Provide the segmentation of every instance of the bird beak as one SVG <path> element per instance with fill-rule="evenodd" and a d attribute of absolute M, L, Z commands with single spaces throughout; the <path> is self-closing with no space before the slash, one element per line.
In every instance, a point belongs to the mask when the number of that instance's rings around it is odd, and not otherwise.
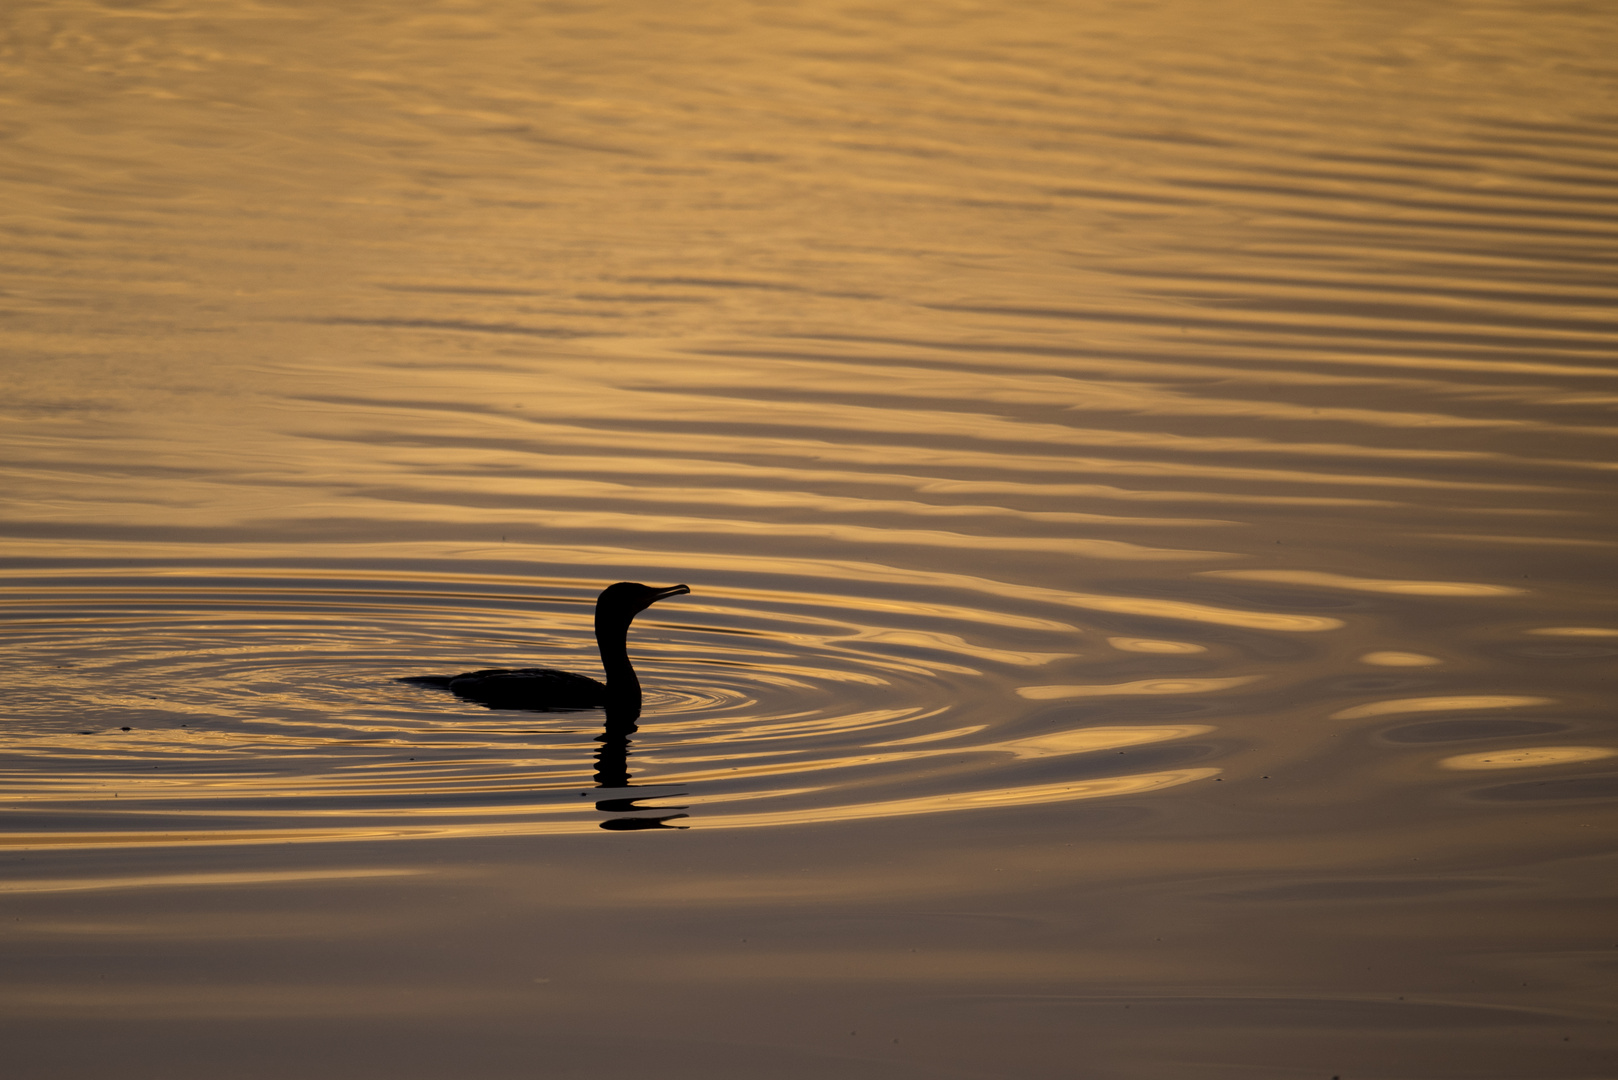
<path fill-rule="evenodd" d="M 685 584 L 679 584 L 658 590 L 654 602 L 671 596 L 689 594 L 691 590 Z"/>

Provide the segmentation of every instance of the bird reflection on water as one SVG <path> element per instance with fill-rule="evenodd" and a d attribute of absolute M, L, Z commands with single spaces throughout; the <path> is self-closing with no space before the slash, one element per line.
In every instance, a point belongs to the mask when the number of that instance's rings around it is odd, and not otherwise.
<path fill-rule="evenodd" d="M 630 713 L 609 708 L 604 732 L 595 738 L 601 745 L 596 755 L 598 763 L 594 779 L 599 789 L 626 791 L 634 788 L 628 766 L 631 738 L 637 731 L 638 709 Z M 680 797 L 669 792 L 656 795 L 632 796 L 597 799 L 595 807 L 603 813 L 635 815 L 608 819 L 601 822 L 599 827 L 612 831 L 634 831 L 659 828 L 687 828 L 665 824 L 670 821 L 689 816 L 685 813 L 675 812 L 657 816 L 659 811 L 683 811 L 688 807 L 642 807 L 636 804 L 642 798 Z"/>
<path fill-rule="evenodd" d="M 641 686 L 627 654 L 627 632 L 635 616 L 659 600 L 691 592 L 684 584 L 657 589 L 634 582 L 619 582 L 605 588 L 597 599 L 594 618 L 595 634 L 606 679 L 605 683 L 574 673 L 545 668 L 486 669 L 449 676 L 411 676 L 397 681 L 446 689 L 463 698 L 479 702 L 490 708 L 536 710 L 606 708 L 605 731 L 596 739 L 601 745 L 595 777 L 598 789 L 621 791 L 633 788 L 627 763 L 631 736 L 636 733 L 642 702 Z M 601 827 L 613 831 L 633 831 L 656 828 L 685 828 L 665 823 L 688 815 L 683 813 L 655 814 L 661 810 L 681 811 L 687 807 L 648 808 L 638 806 L 636 796 L 599 799 L 595 805 L 600 812 L 635 815 L 601 821 Z"/>

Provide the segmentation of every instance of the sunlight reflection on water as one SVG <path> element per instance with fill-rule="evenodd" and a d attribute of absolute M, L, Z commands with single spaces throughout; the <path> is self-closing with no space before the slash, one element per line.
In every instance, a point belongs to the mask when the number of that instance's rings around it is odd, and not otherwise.
<path fill-rule="evenodd" d="M 0 11 L 5 464 L 0 802 L 11 899 L 45 904 L 7 930 L 21 971 L 0 998 L 29 1023 L 219 1020 L 226 1051 L 118 1053 L 130 1075 L 444 1075 L 660 1075 L 826 1077 L 1073 1076 L 1075 1045 L 1099 1076 L 1604 1076 L 1590 1028 L 1611 955 L 1594 867 L 1611 847 L 1614 510 L 1612 19 L 1599 5 L 1254 3 L 609 4 L 15 0 Z M 395 678 L 503 664 L 597 672 L 590 602 L 617 579 L 690 582 L 694 594 L 637 622 L 630 646 L 648 693 L 638 731 L 611 730 L 598 713 L 491 710 Z M 319 1035 L 330 1060 L 227 1025 L 340 1017 L 395 1025 L 384 1037 Z M 105 1073 L 77 1028 L 15 1066 L 39 1078 Z M 523 1017 L 450 1039 L 497 1057 L 435 1056 L 410 1039 L 454 1017 Z M 601 1016 L 634 1017 L 635 1034 L 609 1063 L 594 1039 Z M 256 937 L 319 943 L 319 960 L 251 954 Z M 754 986 L 829 986 L 787 1007 Z M 880 983 L 944 991 L 910 1005 Z"/>

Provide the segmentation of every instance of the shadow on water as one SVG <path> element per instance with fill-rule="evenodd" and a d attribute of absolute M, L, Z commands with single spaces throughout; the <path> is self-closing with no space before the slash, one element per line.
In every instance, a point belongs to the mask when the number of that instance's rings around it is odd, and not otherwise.
<path fill-rule="evenodd" d="M 683 797 L 685 793 L 664 792 L 640 795 L 625 794 L 636 788 L 628 765 L 633 737 L 637 732 L 641 713 L 638 704 L 619 704 L 606 708 L 603 731 L 593 739 L 601 745 L 594 755 L 598 764 L 593 775 L 597 790 L 611 793 L 612 797 L 598 797 L 594 806 L 603 813 L 627 816 L 610 818 L 599 823 L 601 828 L 610 831 L 634 831 L 665 828 L 683 829 L 688 826 L 671 826 L 666 822 L 690 816 L 682 812 L 690 807 L 644 807 L 637 804 L 643 799 Z M 486 708 L 495 710 L 512 709 L 513 705 L 482 702 Z M 416 679 L 411 681 L 424 685 L 441 685 Z M 524 710 L 548 712 L 552 710 Z"/>
<path fill-rule="evenodd" d="M 604 731 L 596 739 L 601 745 L 596 755 L 598 764 L 594 777 L 598 788 L 620 792 L 634 788 L 628 766 L 632 736 L 637 732 L 638 710 L 608 710 Z M 603 813 L 628 815 L 610 818 L 599 823 L 601 828 L 610 831 L 635 831 L 667 828 L 682 829 L 688 826 L 670 826 L 667 822 L 690 816 L 681 812 L 689 807 L 644 807 L 637 805 L 640 800 L 657 797 L 679 797 L 670 793 L 657 796 L 647 795 L 598 798 L 594 806 Z"/>

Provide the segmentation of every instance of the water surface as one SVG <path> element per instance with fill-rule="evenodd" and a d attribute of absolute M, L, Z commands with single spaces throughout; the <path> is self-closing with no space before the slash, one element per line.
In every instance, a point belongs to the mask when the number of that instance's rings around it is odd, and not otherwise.
<path fill-rule="evenodd" d="M 926 5 L 22 2 L 0 13 L 5 442 L 3 808 L 7 1041 L 32 1076 L 631 1077 L 1604 1077 L 1613 1052 L 1614 559 L 1615 37 L 1600 5 L 930 4 Z M 617 579 L 692 587 L 639 618 L 630 645 L 648 695 L 638 732 L 605 734 L 600 713 L 491 710 L 394 679 L 496 665 L 598 671 L 589 624 L 594 594 Z"/>

